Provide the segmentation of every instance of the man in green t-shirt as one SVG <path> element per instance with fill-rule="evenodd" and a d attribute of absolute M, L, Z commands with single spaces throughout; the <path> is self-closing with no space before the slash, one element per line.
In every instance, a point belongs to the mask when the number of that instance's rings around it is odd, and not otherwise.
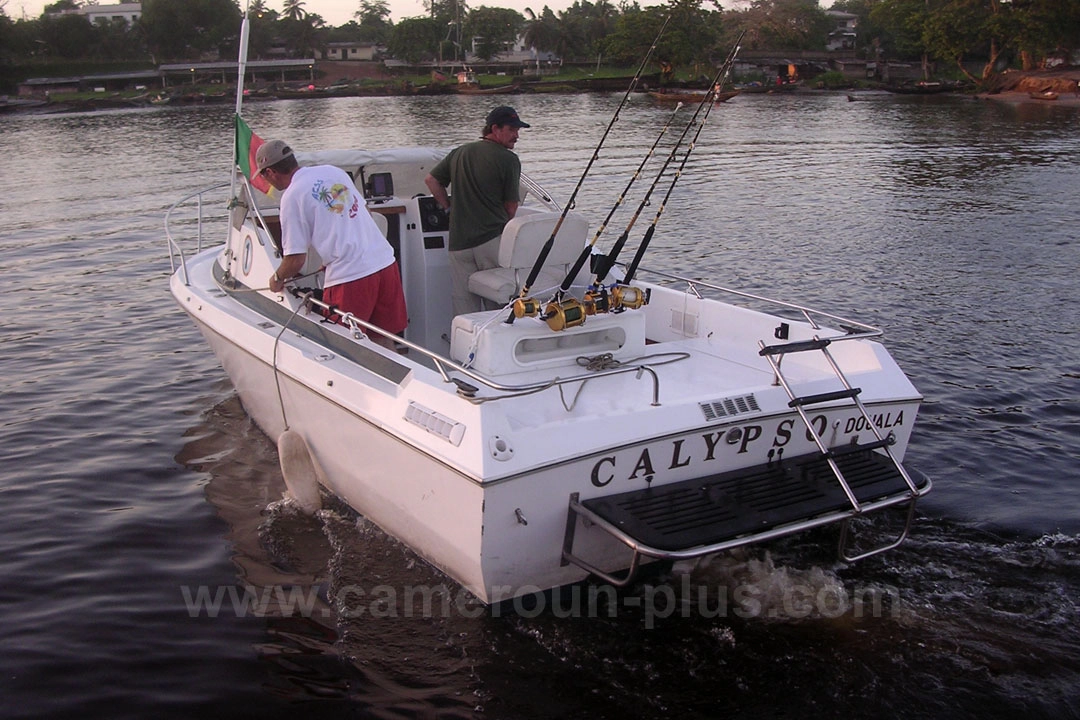
<path fill-rule="evenodd" d="M 501 106 L 492 110 L 487 116 L 481 139 L 455 148 L 433 168 L 425 181 L 436 201 L 450 213 L 449 249 L 454 315 L 480 311 L 480 298 L 468 291 L 468 279 L 473 272 L 498 267 L 499 240 L 504 226 L 515 214 L 519 204 L 520 160 L 512 151 L 518 138 L 519 129 L 531 127 L 520 119 L 513 107 Z M 451 197 L 447 192 L 448 186 L 454 191 Z"/>

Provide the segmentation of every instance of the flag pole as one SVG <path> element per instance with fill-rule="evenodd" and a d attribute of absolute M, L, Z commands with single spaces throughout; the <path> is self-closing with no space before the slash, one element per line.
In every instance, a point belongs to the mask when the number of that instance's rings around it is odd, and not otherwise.
<path fill-rule="evenodd" d="M 241 110 L 248 49 L 250 27 L 249 26 L 249 7 L 243 11 L 240 35 L 240 41 L 238 57 L 238 69 L 237 88 L 235 108 L 235 112 L 239 115 Z"/>
<path fill-rule="evenodd" d="M 248 48 L 249 30 L 249 19 L 250 1 L 243 10 L 238 57 L 238 70 L 235 109 L 235 118 L 239 117 L 241 112 Z M 236 154 L 238 125 L 234 117 L 234 133 L 232 166 L 230 174 L 230 197 L 235 199 L 236 169 L 239 159 Z"/>

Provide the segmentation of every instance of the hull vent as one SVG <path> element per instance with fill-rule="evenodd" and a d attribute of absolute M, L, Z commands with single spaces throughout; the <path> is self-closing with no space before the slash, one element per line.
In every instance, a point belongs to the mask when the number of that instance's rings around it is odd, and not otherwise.
<path fill-rule="evenodd" d="M 460 445 L 465 429 L 465 425 L 437 412 L 436 412 L 414 402 L 410 401 L 403 418 L 408 422 L 418 426 L 430 433 L 438 436 L 455 446 Z"/>
<path fill-rule="evenodd" d="M 759 407 L 754 394 L 733 397 L 701 403 L 699 405 L 707 421 L 711 421 L 759 411 Z"/>

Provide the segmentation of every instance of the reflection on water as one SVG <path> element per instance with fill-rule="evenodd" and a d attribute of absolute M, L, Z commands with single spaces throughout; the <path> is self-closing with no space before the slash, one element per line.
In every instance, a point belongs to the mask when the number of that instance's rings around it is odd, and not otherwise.
<path fill-rule="evenodd" d="M 404 548 L 337 503 L 309 519 L 278 499 L 283 488 L 270 441 L 258 435 L 233 397 L 213 409 L 193 431 L 179 458 L 211 477 L 206 493 L 229 526 L 241 584 L 254 598 L 271 598 L 263 607 L 266 639 L 257 645 L 270 695 L 292 702 L 319 702 L 320 712 L 349 707 L 381 718 L 437 712 L 439 716 L 468 717 L 481 707 L 491 717 L 557 718 L 584 711 L 599 717 L 652 716 L 672 712 L 705 718 L 724 712 L 773 714 L 778 701 L 770 688 L 786 687 L 782 707 L 828 707 L 830 712 L 857 716 L 872 706 L 884 713 L 932 717 L 962 706 L 968 715 L 999 716 L 1001 706 L 1030 710 L 1028 692 L 1041 698 L 1032 717 L 1067 716 L 1075 683 L 1080 567 L 1076 537 L 1048 536 L 1035 540 L 1009 539 L 939 521 L 920 520 L 909 543 L 888 556 L 850 567 L 837 565 L 823 548 L 835 542 L 835 534 L 776 543 L 765 549 L 680 564 L 620 593 L 584 583 L 526 601 L 487 609 L 460 600 L 466 593 Z"/>
<path fill-rule="evenodd" d="M 1075 109 L 869 94 L 859 102 L 817 94 L 740 97 L 715 108 L 660 223 L 646 263 L 849 314 L 884 326 L 888 346 L 926 398 L 907 459 L 936 482 L 907 544 L 852 568 L 834 563 L 832 534 L 658 572 L 616 596 L 577 585 L 528 605 L 478 613 L 462 590 L 347 509 L 333 503 L 316 518 L 302 517 L 285 502 L 274 445 L 251 425 L 202 339 L 168 297 L 161 214 L 181 194 L 220 181 L 231 147 L 231 106 L 0 118 L 1 309 L 7 352 L 0 354 L 4 533 L 0 534 L 1 684 L 8 717 L 375 716 L 598 717 L 847 715 L 1077 717 L 1080 492 L 1071 484 L 1080 435 L 1080 310 L 1076 296 L 1075 188 L 1080 185 Z M 250 104 L 244 114 L 256 132 L 302 147 L 429 144 L 449 147 L 477 136 L 490 99 L 466 98 L 351 98 Z M 526 170 L 563 199 L 570 193 L 621 95 L 516 96 L 512 103 L 530 124 L 517 147 Z M 672 111 L 635 95 L 624 110 L 579 196 L 578 208 L 596 221 L 605 215 Z M 610 247 L 657 172 L 661 149 L 599 243 Z M 630 235 L 629 254 L 658 207 L 654 202 Z"/>

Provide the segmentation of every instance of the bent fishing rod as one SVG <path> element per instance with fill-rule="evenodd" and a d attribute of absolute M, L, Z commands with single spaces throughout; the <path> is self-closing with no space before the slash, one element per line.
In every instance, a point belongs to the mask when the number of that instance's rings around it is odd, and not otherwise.
<path fill-rule="evenodd" d="M 573 281 L 591 255 L 594 247 L 614 215 L 625 199 L 629 191 L 654 153 L 663 136 L 667 133 L 677 113 L 683 106 L 683 102 L 679 101 L 659 134 L 601 224 L 590 242 L 586 245 L 557 290 L 553 299 L 556 302 L 560 300 L 570 288 Z"/>
<path fill-rule="evenodd" d="M 650 225 L 646 231 L 631 264 L 619 285 L 629 285 L 656 229 L 657 224 L 694 148 L 698 138 L 709 117 L 714 103 L 710 103 L 678 167 Z M 717 74 L 708 94 L 714 95 L 722 88 L 721 83 L 733 64 L 740 49 L 740 43 L 745 33 L 744 29 L 739 35 L 732 50 Z M 608 272 L 614 265 L 622 246 L 614 249 L 603 264 L 603 276 L 598 272 L 594 285 L 599 286 Z"/>
<path fill-rule="evenodd" d="M 616 109 L 608 125 L 560 215 L 549 237 L 541 248 L 535 261 L 519 294 L 519 300 L 526 300 L 554 244 L 554 240 L 560 229 L 569 210 L 573 208 L 577 196 L 592 166 L 599 156 L 600 151 L 627 100 L 637 84 L 646 66 L 666 28 L 672 16 L 668 14 L 660 29 L 632 79 L 622 99 Z M 515 317 L 515 313 L 512 308 L 504 323 L 513 324 Z"/>
<path fill-rule="evenodd" d="M 629 235 L 669 166 L 676 156 L 691 128 L 697 123 L 697 129 L 684 155 L 681 163 L 675 174 L 676 179 L 684 166 L 709 115 L 715 102 L 716 92 L 721 80 L 729 70 L 739 50 L 739 43 L 745 31 L 739 36 L 733 49 L 711 82 L 708 90 L 670 152 L 651 185 L 646 192 L 626 228 L 616 241 L 609 254 L 604 257 L 598 265 L 596 275 L 591 287 L 599 287 L 613 266 L 626 243 Z M 704 108 L 706 112 L 698 123 L 698 116 Z M 670 187 L 665 202 L 671 192 Z"/>

